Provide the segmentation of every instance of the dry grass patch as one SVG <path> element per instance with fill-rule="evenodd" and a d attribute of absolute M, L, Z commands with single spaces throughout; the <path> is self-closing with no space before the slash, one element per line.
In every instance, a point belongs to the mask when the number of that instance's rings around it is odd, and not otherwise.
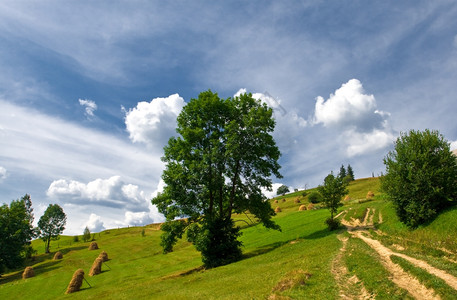
<path fill-rule="evenodd" d="M 23 280 L 24 279 L 28 278 L 33 277 L 35 276 L 34 269 L 31 267 L 26 267 L 22 275 Z"/>
<path fill-rule="evenodd" d="M 312 275 L 304 271 L 305 270 L 297 269 L 299 270 L 294 270 L 290 272 L 283 278 L 282 278 L 272 290 L 272 293 L 278 292 L 282 292 L 293 288 L 305 285 L 306 282 Z"/>
<path fill-rule="evenodd" d="M 79 270 L 76 270 L 69 284 L 65 293 L 68 294 L 76 292 L 80 290 L 84 277 L 84 271 L 81 269 L 77 269 Z"/>

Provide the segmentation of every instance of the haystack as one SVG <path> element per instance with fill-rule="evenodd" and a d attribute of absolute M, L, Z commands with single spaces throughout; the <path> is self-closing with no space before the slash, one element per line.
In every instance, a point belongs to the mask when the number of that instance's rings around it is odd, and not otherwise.
<path fill-rule="evenodd" d="M 88 275 L 91 276 L 93 276 L 101 273 L 101 267 L 103 262 L 102 258 L 98 257 L 97 257 L 94 262 L 92 266 Z"/>
<path fill-rule="evenodd" d="M 278 202 L 277 198 L 275 201 L 274 199 L 274 203 L 278 203 Z"/>
<path fill-rule="evenodd" d="M 59 251 L 57 252 L 56 252 L 53 258 L 53 260 L 58 260 L 63 258 L 63 254 Z"/>
<path fill-rule="evenodd" d="M 307 207 L 307 210 L 311 210 L 314 209 L 314 205 L 311 203 L 309 203 Z"/>
<path fill-rule="evenodd" d="M 346 195 L 344 199 L 344 201 L 349 201 L 351 198 L 350 199 L 349 195 Z"/>
<path fill-rule="evenodd" d="M 76 270 L 69 284 L 65 293 L 68 294 L 79 291 L 82 285 L 82 284 L 84 277 L 84 273 L 83 269 L 79 269 L 77 270 Z"/>
<path fill-rule="evenodd" d="M 374 192 L 370 191 L 369 191 L 366 196 L 366 199 L 373 199 L 374 195 L 375 196 Z"/>
<path fill-rule="evenodd" d="M 94 250 L 99 249 L 98 246 L 99 245 L 95 242 L 91 242 L 90 247 L 89 245 L 89 250 Z"/>
<path fill-rule="evenodd" d="M 284 198 L 283 197 L 282 202 L 286 202 L 286 199 Z"/>
<path fill-rule="evenodd" d="M 301 203 L 299 199 L 298 198 L 294 200 L 294 203 Z"/>
<path fill-rule="evenodd" d="M 299 210 L 299 211 L 303 211 L 307 210 L 306 205 L 300 205 Z"/>
<path fill-rule="evenodd" d="M 105 262 L 109 260 L 108 258 L 108 254 L 104 251 L 103 251 L 99 254 L 98 258 L 101 258 L 103 262 Z"/>
<path fill-rule="evenodd" d="M 275 210 L 276 213 L 281 212 L 282 212 L 281 208 L 280 207 L 276 207 Z"/>
<path fill-rule="evenodd" d="M 34 271 L 32 267 L 26 267 L 22 275 L 23 280 L 24 279 L 32 277 L 36 276 L 35 275 Z"/>

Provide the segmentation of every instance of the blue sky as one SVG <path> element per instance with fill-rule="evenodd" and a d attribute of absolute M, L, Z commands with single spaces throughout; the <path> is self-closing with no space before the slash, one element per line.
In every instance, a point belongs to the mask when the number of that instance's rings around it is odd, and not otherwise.
<path fill-rule="evenodd" d="M 399 133 L 412 129 L 437 129 L 457 149 L 457 122 L 455 117 L 457 97 L 457 4 L 453 1 L 289 1 L 235 1 L 220 3 L 206 1 L 102 1 L 1 1 L 0 10 L 0 202 L 7 203 L 28 193 L 32 195 L 37 220 L 49 203 L 59 203 L 68 215 L 66 234 L 81 234 L 86 224 L 92 231 L 121 226 L 140 225 L 164 220 L 149 201 L 161 186 L 160 177 L 164 166 L 160 160 L 163 146 L 174 132 L 176 116 L 187 102 L 209 88 L 223 97 L 231 97 L 241 91 L 248 91 L 274 108 L 277 125 L 274 135 L 282 154 L 281 160 L 283 179 L 274 179 L 275 187 L 283 183 L 294 188 L 317 186 L 330 171 L 338 171 L 341 164 L 351 164 L 357 178 L 380 174 L 384 169 L 382 161 Z"/>

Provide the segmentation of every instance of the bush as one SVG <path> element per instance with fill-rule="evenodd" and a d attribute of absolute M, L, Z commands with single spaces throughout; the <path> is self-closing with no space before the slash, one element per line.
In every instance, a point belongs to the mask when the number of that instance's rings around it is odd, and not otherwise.
<path fill-rule="evenodd" d="M 240 248 L 242 243 L 236 239 L 241 235 L 239 227 L 234 227 L 233 219 L 227 218 L 223 219 L 217 218 L 213 220 L 208 219 L 203 225 L 198 233 L 194 235 L 196 249 L 202 253 L 202 260 L 206 268 L 213 268 L 231 263 L 241 259 L 242 253 Z"/>
<path fill-rule="evenodd" d="M 439 132 L 427 130 L 422 132 L 411 130 L 408 134 L 403 133 L 396 141 L 394 150 L 388 153 L 384 160 L 386 167 L 386 175 L 382 177 L 382 189 L 393 203 L 399 219 L 409 227 L 414 228 L 433 219 L 442 210 L 456 203 L 457 195 L 457 163 L 456 158 L 450 150 L 449 144 Z"/>
<path fill-rule="evenodd" d="M 73 237 L 73 242 L 76 242 L 74 243 L 79 242 L 79 238 L 77 235 Z"/>
<path fill-rule="evenodd" d="M 337 229 L 340 228 L 341 224 L 342 223 L 338 220 L 340 219 L 332 218 L 327 218 L 325 222 L 330 230 L 332 231 Z"/>
<path fill-rule="evenodd" d="M 314 203 L 314 204 L 322 202 L 323 199 L 321 194 L 319 192 L 315 191 L 314 191 L 310 193 L 308 197 L 309 202 Z"/>

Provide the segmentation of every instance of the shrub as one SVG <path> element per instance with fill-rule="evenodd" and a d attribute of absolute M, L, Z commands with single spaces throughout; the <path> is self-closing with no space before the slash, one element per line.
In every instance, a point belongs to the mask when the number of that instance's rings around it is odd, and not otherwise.
<path fill-rule="evenodd" d="M 197 250 L 201 252 L 202 256 L 202 260 L 206 268 L 211 268 L 228 264 L 241 259 L 242 253 L 240 248 L 242 243 L 236 239 L 241 235 L 239 227 L 234 227 L 233 220 L 230 218 L 223 219 L 217 218 L 213 220 L 208 219 L 203 225 L 198 233 L 196 233 L 193 239 Z"/>
<path fill-rule="evenodd" d="M 409 227 L 414 228 L 433 219 L 439 212 L 448 207 L 456 204 L 457 194 L 457 160 L 450 150 L 449 144 L 438 131 L 431 131 L 427 129 L 423 132 L 411 130 L 408 134 L 403 133 L 396 141 L 394 150 L 388 153 L 384 160 L 386 167 L 386 175 L 381 178 L 382 188 L 393 203 L 399 219 Z"/>
<path fill-rule="evenodd" d="M 314 191 L 310 193 L 308 197 L 309 202 L 316 204 L 314 203 L 320 203 L 322 200 L 322 196 L 319 192 L 315 191 Z"/>
<path fill-rule="evenodd" d="M 74 243 L 79 242 L 79 238 L 77 235 L 73 237 L 73 242 L 76 242 Z"/>
<path fill-rule="evenodd" d="M 335 218 L 327 218 L 325 222 L 330 230 L 332 231 L 338 229 L 341 225 L 340 220 Z"/>

